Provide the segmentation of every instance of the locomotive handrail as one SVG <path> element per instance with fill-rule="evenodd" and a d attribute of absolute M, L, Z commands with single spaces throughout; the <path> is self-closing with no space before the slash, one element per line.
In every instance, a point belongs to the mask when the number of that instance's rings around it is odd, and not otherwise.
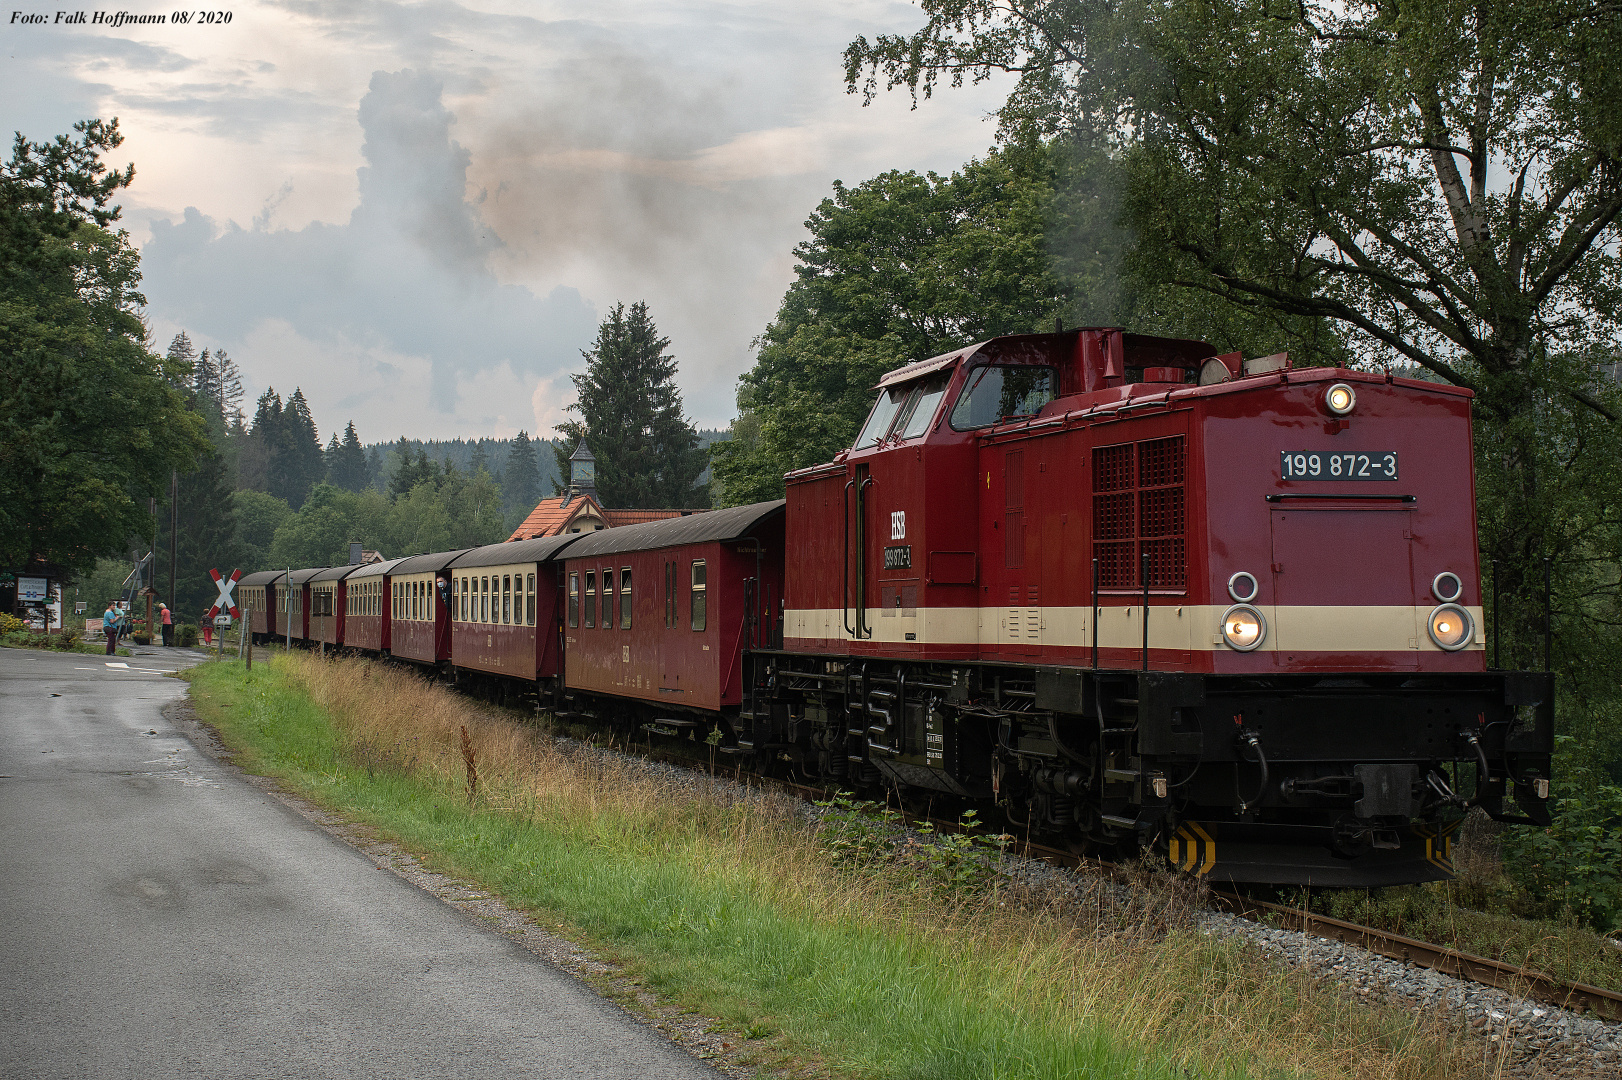
<path fill-rule="evenodd" d="M 857 636 L 850 623 L 849 612 L 850 589 L 849 585 L 850 569 L 850 542 L 849 509 L 851 490 L 856 481 L 853 476 L 844 487 L 844 495 L 842 503 L 843 570 L 842 585 L 842 620 L 846 631 L 853 639 Z"/>
<path fill-rule="evenodd" d="M 856 597 L 857 623 L 864 638 L 872 638 L 872 628 L 866 623 L 865 592 L 866 577 L 865 572 L 865 527 L 866 523 L 865 506 L 865 489 L 875 482 L 872 475 L 865 476 L 857 489 L 858 519 L 864 530 L 861 544 L 859 548 L 859 556 L 864 563 L 858 576 L 859 592 L 863 594 Z"/>

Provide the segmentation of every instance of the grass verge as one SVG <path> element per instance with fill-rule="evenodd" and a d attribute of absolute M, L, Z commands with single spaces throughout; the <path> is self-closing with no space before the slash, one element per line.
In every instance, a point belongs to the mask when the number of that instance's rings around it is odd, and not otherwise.
<path fill-rule="evenodd" d="M 90 643 L 75 639 L 64 645 L 61 635 L 48 636 L 43 634 L 19 632 L 0 636 L 0 647 L 31 649 L 56 652 L 71 652 L 89 655 L 105 655 L 105 644 Z M 115 655 L 126 657 L 132 656 L 131 650 L 119 646 Z"/>
<path fill-rule="evenodd" d="M 1091 902 L 1050 902 L 1014 891 L 944 889 L 917 874 L 845 867 L 822 835 L 782 800 L 743 797 L 697 778 L 656 779 L 633 763 L 554 742 L 535 728 L 383 665 L 292 655 L 244 671 L 234 662 L 203 665 L 190 672 L 197 710 L 246 766 L 331 809 L 364 821 L 604 954 L 675 1003 L 716 1018 L 755 1041 L 755 1060 L 794 1075 L 885 1078 L 1280 1077 L 1454 1078 L 1488 1075 L 1475 1045 L 1433 1017 L 1359 1002 L 1203 933 L 1159 900 L 1100 893 Z"/>

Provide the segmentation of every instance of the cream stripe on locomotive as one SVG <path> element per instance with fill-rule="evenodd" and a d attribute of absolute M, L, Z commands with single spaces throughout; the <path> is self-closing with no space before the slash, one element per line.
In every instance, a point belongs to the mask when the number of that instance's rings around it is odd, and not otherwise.
<path fill-rule="evenodd" d="M 867 621 L 872 641 L 945 645 L 1091 647 L 1090 607 L 1039 607 L 917 608 L 911 615 L 869 607 Z M 1430 639 L 1424 625 L 1434 606 L 1301 606 L 1259 606 L 1268 621 L 1268 632 L 1257 652 L 1332 652 L 1443 651 Z M 1218 626 L 1229 606 L 1155 606 L 1150 607 L 1149 648 L 1181 651 L 1226 650 Z M 852 637 L 844 628 L 845 619 L 855 620 L 854 609 L 787 609 L 784 622 L 784 640 L 849 641 Z M 1114 605 L 1100 607 L 1099 645 L 1106 648 L 1139 648 L 1142 643 L 1142 607 Z M 1485 649 L 1482 608 L 1468 607 L 1476 631 L 1467 650 Z"/>

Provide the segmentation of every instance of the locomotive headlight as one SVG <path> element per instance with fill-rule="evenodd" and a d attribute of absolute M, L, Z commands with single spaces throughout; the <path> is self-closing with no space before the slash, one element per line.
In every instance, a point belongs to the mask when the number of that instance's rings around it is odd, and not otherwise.
<path fill-rule="evenodd" d="M 1260 610 L 1248 604 L 1237 604 L 1227 609 L 1222 618 L 1221 633 L 1228 645 L 1238 651 L 1251 651 L 1260 645 L 1266 635 L 1266 621 Z"/>
<path fill-rule="evenodd" d="M 1329 387 L 1324 396 L 1324 405 L 1328 412 L 1336 416 L 1345 416 L 1352 412 L 1356 403 L 1356 396 L 1354 390 L 1346 383 L 1336 383 Z"/>
<path fill-rule="evenodd" d="M 1468 645 L 1473 635 L 1473 620 L 1465 609 L 1455 604 L 1444 604 L 1431 611 L 1427 625 L 1430 637 L 1441 648 L 1447 651 L 1456 651 Z"/>

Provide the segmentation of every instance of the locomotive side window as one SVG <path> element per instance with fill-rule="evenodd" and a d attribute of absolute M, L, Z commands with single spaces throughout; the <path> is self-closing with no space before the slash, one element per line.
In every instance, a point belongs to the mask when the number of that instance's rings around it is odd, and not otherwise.
<path fill-rule="evenodd" d="M 919 383 L 910 395 L 894 428 L 899 431 L 899 438 L 905 440 L 923 435 L 928 429 L 947 387 L 949 379 L 945 374 Z"/>
<path fill-rule="evenodd" d="M 632 572 L 630 567 L 623 567 L 620 574 L 620 625 L 622 629 L 630 629 L 632 625 L 632 614 L 633 610 L 632 595 Z"/>
<path fill-rule="evenodd" d="M 706 560 L 696 560 L 691 563 L 691 628 L 695 631 L 702 631 L 706 629 Z"/>
<path fill-rule="evenodd" d="M 1055 397 L 1057 382 L 1055 369 L 1044 366 L 1008 366 L 986 365 L 971 371 L 949 418 L 954 430 L 965 431 L 993 425 L 1003 418 L 1034 415 Z"/>
<path fill-rule="evenodd" d="M 526 606 L 526 624 L 534 627 L 536 614 L 536 587 L 535 574 L 531 573 L 527 575 Z"/>
<path fill-rule="evenodd" d="M 569 572 L 568 577 L 568 626 L 576 629 L 579 625 L 580 591 L 580 585 L 578 572 Z"/>
<path fill-rule="evenodd" d="M 881 393 L 867 421 L 852 448 L 860 449 L 878 444 L 889 432 L 896 415 L 907 396 L 907 387 L 891 387 Z"/>
<path fill-rule="evenodd" d="M 585 573 L 585 582 L 584 627 L 591 628 L 595 626 L 596 614 L 596 572 L 588 569 Z"/>

